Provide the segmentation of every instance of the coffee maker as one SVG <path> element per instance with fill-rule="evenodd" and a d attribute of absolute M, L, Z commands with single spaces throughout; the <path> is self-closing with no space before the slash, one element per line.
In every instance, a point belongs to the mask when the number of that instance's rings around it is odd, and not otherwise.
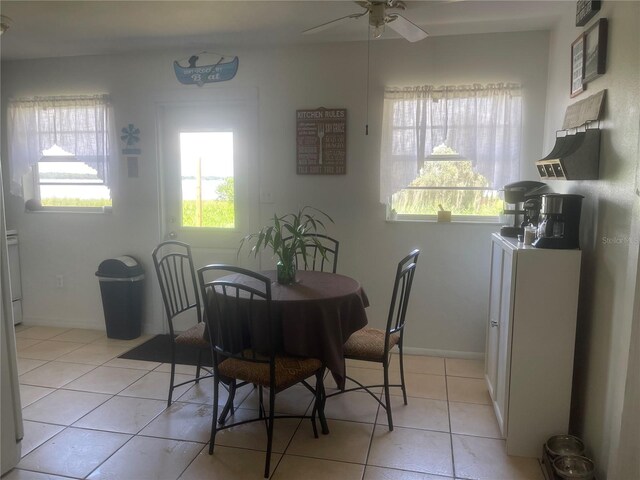
<path fill-rule="evenodd" d="M 547 187 L 545 183 L 534 181 L 522 181 L 508 184 L 503 187 L 505 207 L 503 213 L 510 221 L 510 225 L 501 226 L 500 235 L 507 237 L 518 237 L 518 235 L 523 235 L 524 226 L 531 224 L 537 225 L 538 221 L 539 200 L 536 193 Z"/>
<path fill-rule="evenodd" d="M 541 206 L 538 226 L 533 246 L 538 248 L 561 249 L 575 249 L 579 248 L 579 229 L 581 210 L 581 204 L 584 197 L 580 195 L 570 194 L 543 194 L 541 197 Z"/>

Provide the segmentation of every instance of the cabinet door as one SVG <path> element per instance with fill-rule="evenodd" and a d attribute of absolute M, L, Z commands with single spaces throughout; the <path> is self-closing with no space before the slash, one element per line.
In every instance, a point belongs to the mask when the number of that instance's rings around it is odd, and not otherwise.
<path fill-rule="evenodd" d="M 516 257 L 512 249 L 503 249 L 503 255 L 501 276 L 502 280 L 500 299 L 500 312 L 497 328 L 498 332 L 497 364 L 495 401 L 495 408 L 502 434 L 506 437 L 508 432 L 508 411 L 511 362 L 511 339 L 515 283 Z"/>
<path fill-rule="evenodd" d="M 487 330 L 487 339 L 485 365 L 485 375 L 490 396 L 495 402 L 497 389 L 498 355 L 498 345 L 500 309 L 502 288 L 502 275 L 504 251 L 498 243 L 492 241 L 491 264 L 490 287 L 490 297 Z"/>

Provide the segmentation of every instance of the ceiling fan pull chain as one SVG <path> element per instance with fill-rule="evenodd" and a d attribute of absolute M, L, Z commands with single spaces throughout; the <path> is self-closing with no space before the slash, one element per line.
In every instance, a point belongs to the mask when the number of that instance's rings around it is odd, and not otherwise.
<path fill-rule="evenodd" d="M 371 37 L 370 32 L 371 26 L 368 26 L 367 31 L 367 61 L 366 84 L 366 118 L 365 135 L 368 136 L 369 130 L 368 120 L 369 118 L 369 88 L 370 66 L 370 43 Z"/>

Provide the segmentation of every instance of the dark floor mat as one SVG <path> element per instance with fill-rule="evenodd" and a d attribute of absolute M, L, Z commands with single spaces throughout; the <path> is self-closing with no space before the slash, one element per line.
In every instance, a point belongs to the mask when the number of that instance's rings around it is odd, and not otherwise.
<path fill-rule="evenodd" d="M 136 360 L 140 360 L 165 363 L 171 363 L 171 343 L 169 334 L 157 335 L 140 345 L 119 356 L 118 358 Z M 197 365 L 197 349 L 183 345 L 176 345 L 176 364 Z M 202 365 L 211 366 L 211 362 L 209 352 L 203 352 L 202 357 Z"/>

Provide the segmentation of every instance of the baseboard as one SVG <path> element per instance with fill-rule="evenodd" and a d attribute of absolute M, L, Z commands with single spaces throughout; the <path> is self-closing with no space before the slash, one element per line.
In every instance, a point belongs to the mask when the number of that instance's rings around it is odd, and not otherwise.
<path fill-rule="evenodd" d="M 104 319 L 96 320 L 75 320 L 37 317 L 23 317 L 21 324 L 28 327 L 35 326 L 40 326 L 64 328 L 71 328 L 97 330 L 106 330 Z M 154 324 L 145 322 L 142 326 L 142 334 L 158 334 L 165 333 Z"/>
<path fill-rule="evenodd" d="M 25 326 L 44 326 L 48 327 L 71 328 L 99 330 L 105 330 L 105 325 L 104 320 L 101 321 L 97 320 L 80 320 L 58 319 L 52 318 L 30 317 L 23 316 L 23 320 L 21 324 Z"/>
<path fill-rule="evenodd" d="M 23 317 L 22 325 L 29 326 L 44 326 L 66 328 L 77 328 L 82 329 L 105 330 L 104 320 L 95 320 L 89 321 L 28 317 Z M 430 349 L 414 347 L 404 347 L 404 353 L 412 355 L 416 355 L 479 360 L 484 360 L 485 355 L 484 352 L 470 352 L 447 350 Z M 144 334 L 160 334 L 166 332 L 158 331 L 158 325 L 150 323 L 146 323 L 141 327 Z"/>
<path fill-rule="evenodd" d="M 429 349 L 413 347 L 408 347 L 404 346 L 403 350 L 405 354 L 440 357 L 455 358 L 475 360 L 484 360 L 485 355 L 484 352 L 469 352 L 446 350 Z"/>

